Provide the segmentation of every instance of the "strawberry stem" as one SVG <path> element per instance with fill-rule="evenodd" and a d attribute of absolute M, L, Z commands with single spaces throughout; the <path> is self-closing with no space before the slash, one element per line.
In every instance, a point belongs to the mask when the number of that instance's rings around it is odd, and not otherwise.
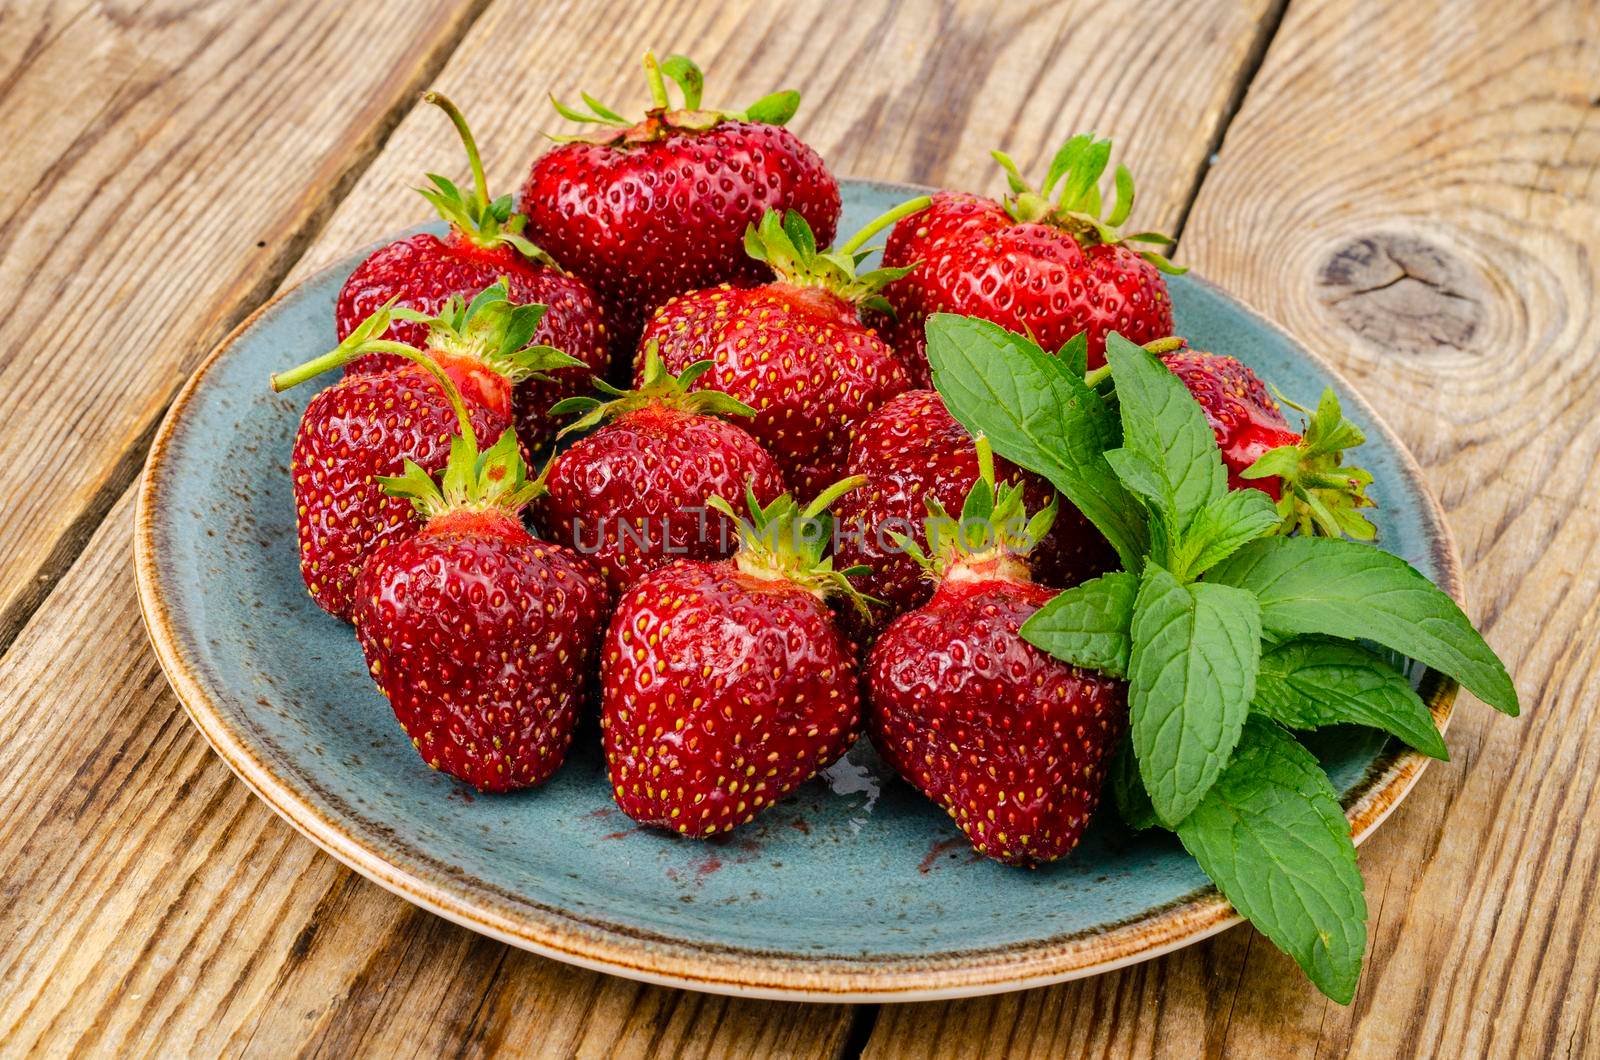
<path fill-rule="evenodd" d="M 416 354 L 415 348 L 392 340 L 369 340 L 357 345 L 343 345 L 291 369 L 271 374 L 271 385 L 273 390 L 280 393 L 324 373 L 343 366 L 368 353 L 392 353 L 401 355 Z"/>
<path fill-rule="evenodd" d="M 423 95 L 424 102 L 432 104 L 443 110 L 457 130 L 467 153 L 479 206 L 486 205 L 490 202 L 486 179 L 477 145 L 463 114 L 453 102 L 439 92 L 429 91 Z"/>
<path fill-rule="evenodd" d="M 810 520 L 816 518 L 830 507 L 835 500 L 865 484 L 868 478 L 862 474 L 840 480 L 825 489 L 804 508 L 801 513 L 802 518 Z"/>
<path fill-rule="evenodd" d="M 649 83 L 649 87 L 653 103 L 655 109 L 666 110 L 670 108 L 670 102 L 661 68 L 652 50 L 645 52 L 643 63 Z"/>
<path fill-rule="evenodd" d="M 870 239 L 879 232 L 907 216 L 923 211 L 931 205 L 931 197 L 924 195 L 909 200 L 898 205 L 874 219 L 858 231 L 846 242 L 836 248 L 837 252 L 853 256 Z"/>
<path fill-rule="evenodd" d="M 440 383 L 457 417 L 462 436 L 477 445 L 469 414 L 458 390 L 448 375 L 434 359 L 411 346 L 396 341 L 370 337 L 388 331 L 392 302 L 373 314 L 334 350 L 288 370 L 270 375 L 272 390 L 280 393 L 325 372 L 341 367 L 362 356 L 374 353 L 387 353 L 399 355 L 423 367 Z"/>

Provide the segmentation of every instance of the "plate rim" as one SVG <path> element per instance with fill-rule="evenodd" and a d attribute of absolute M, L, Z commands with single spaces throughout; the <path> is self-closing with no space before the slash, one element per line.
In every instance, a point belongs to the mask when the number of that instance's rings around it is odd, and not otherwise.
<path fill-rule="evenodd" d="M 638 981 L 721 994 L 795 1001 L 871 1003 L 937 1000 L 1022 990 L 1107 972 L 1181 949 L 1242 921 L 1214 886 L 1203 887 L 1167 905 L 1119 924 L 985 949 L 948 950 L 936 955 L 816 957 L 703 943 L 631 931 L 562 910 L 524 904 L 521 917 L 494 907 L 492 897 L 467 879 L 429 878 L 418 868 L 399 865 L 360 840 L 356 829 L 322 812 L 290 777 L 279 776 L 232 724 L 189 653 L 168 605 L 156 538 L 169 451 L 184 425 L 186 411 L 214 365 L 266 315 L 303 287 L 352 267 L 344 257 L 278 292 L 242 320 L 209 352 L 171 403 L 147 454 L 136 498 L 134 537 L 135 581 L 140 611 L 156 656 L 185 713 L 232 772 L 282 819 L 348 868 L 421 908 L 488 937 L 556 960 Z M 1459 554 L 1444 514 L 1408 447 L 1352 384 L 1317 352 L 1237 296 L 1190 272 L 1188 278 L 1225 297 L 1265 328 L 1277 333 L 1335 380 L 1356 410 L 1397 452 L 1398 469 L 1424 499 L 1429 550 L 1439 567 L 1443 590 L 1465 605 Z M 1356 844 L 1368 837 L 1413 789 L 1431 759 L 1407 746 L 1376 760 L 1345 806 Z M 1421 693 L 1441 731 L 1447 728 L 1457 693 L 1457 683 L 1430 669 L 1424 674 Z M 840 178 L 840 182 L 860 184 L 914 195 L 928 190 L 912 184 Z"/>

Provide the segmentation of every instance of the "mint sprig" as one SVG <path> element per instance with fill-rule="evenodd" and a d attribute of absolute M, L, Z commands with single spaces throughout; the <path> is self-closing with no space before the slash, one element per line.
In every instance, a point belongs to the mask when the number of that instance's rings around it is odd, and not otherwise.
<path fill-rule="evenodd" d="M 1287 730 L 1355 723 L 1384 730 L 1434 758 L 1448 754 L 1428 710 L 1400 670 L 1360 642 L 1374 642 L 1453 677 L 1497 709 L 1515 715 L 1518 698 L 1506 669 L 1451 598 L 1398 557 L 1358 542 L 1288 534 L 1307 530 L 1255 489 L 1230 490 L 1215 438 L 1193 396 L 1153 353 L 1112 333 L 1105 347 L 1115 406 L 1084 381 L 1082 351 L 1070 342 L 1055 356 L 991 323 L 937 314 L 926 325 L 935 385 L 955 418 L 1006 458 L 1047 478 L 1107 536 L 1125 568 L 1060 593 L 1022 625 L 1023 638 L 1068 663 L 1127 679 L 1130 732 L 1110 771 L 1114 801 L 1131 828 L 1169 827 L 1236 908 L 1297 961 L 1320 990 L 1342 1003 L 1353 997 L 1365 940 L 1365 907 L 1349 826 L 1326 774 Z M 1360 431 L 1340 420 L 1340 439 Z M 1330 423 L 1338 402 L 1324 399 Z"/>

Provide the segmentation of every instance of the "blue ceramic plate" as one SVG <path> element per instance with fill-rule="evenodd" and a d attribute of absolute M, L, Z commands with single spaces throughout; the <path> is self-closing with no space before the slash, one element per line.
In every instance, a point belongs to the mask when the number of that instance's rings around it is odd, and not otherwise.
<path fill-rule="evenodd" d="M 719 992 L 831 1000 L 908 1000 L 1013 990 L 1107 970 L 1185 945 L 1236 922 L 1236 916 L 1170 836 L 1130 834 L 1103 812 L 1070 859 L 1034 872 L 1005 868 L 974 857 L 942 812 L 890 777 L 865 742 L 825 775 L 754 823 L 717 842 L 691 842 L 634 828 L 609 799 L 596 725 L 583 730 L 566 767 L 541 790 L 512 796 L 482 797 L 423 766 L 368 679 L 352 631 L 314 606 L 299 579 L 288 463 L 296 428 L 311 387 L 276 396 L 267 375 L 331 348 L 335 293 L 359 257 L 353 257 L 267 304 L 219 346 L 177 399 L 151 451 L 142 486 L 136 543 L 139 595 L 153 644 L 178 697 L 217 752 L 271 808 L 344 863 L 409 900 L 480 932 L 559 959 L 639 979 Z M 1171 281 L 1178 331 L 1199 347 L 1233 353 L 1306 402 L 1331 384 L 1370 439 L 1361 460 L 1373 473 L 1380 541 L 1459 597 L 1459 579 L 1449 534 L 1409 455 L 1363 401 L 1321 361 L 1234 299 L 1190 276 Z M 1320 733 L 1315 746 L 1344 797 L 1358 839 L 1370 831 L 1414 783 L 1426 760 L 1364 729 Z M 846 181 L 841 231 L 850 231 L 918 189 Z M 1433 674 L 1417 677 L 1441 724 L 1448 714 L 1455 687 Z"/>

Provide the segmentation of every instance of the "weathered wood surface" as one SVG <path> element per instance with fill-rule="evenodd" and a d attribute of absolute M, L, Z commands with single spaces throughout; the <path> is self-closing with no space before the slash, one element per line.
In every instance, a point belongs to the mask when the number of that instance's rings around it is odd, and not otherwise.
<path fill-rule="evenodd" d="M 1492 2 L 1398 5 L 1382 17 L 1348 1 L 1275 3 L 987 4 L 728 5 L 516 4 L 401 17 L 365 1 L 296 14 L 243 3 L 159 13 L 63 5 L 0 19 L 7 124 L 39 99 L 71 120 L 0 160 L 9 187 L 30 187 L 75 257 L 46 257 L 19 210 L 0 243 L 0 285 L 23 310 L 1 365 L 0 473 L 51 503 L 0 508 L 0 607 L 25 626 L 0 662 L 0 835 L 0 1052 L 459 1053 L 782 1055 L 1073 1054 L 1390 1054 L 1397 1051 L 1580 1053 L 1600 1047 L 1592 1009 L 1600 950 L 1587 908 L 1596 866 L 1594 668 L 1596 545 L 1593 319 L 1596 131 L 1585 131 L 1600 84 L 1595 9 L 1571 2 L 1509 11 Z M 1520 678 L 1529 716 L 1510 723 L 1464 701 L 1450 736 L 1456 762 L 1435 769 L 1362 853 L 1374 915 L 1372 965 L 1350 1010 L 1322 1003 L 1288 962 L 1247 929 L 1113 976 L 995 999 L 863 1010 L 733 1001 L 634 984 L 515 952 L 417 911 L 339 867 L 280 822 L 232 778 L 186 721 L 149 654 L 131 591 L 128 483 L 158 412 L 205 347 L 272 289 L 424 215 L 410 188 L 423 169 L 461 170 L 447 127 L 431 108 L 410 108 L 423 79 L 453 95 L 475 123 L 499 188 L 509 190 L 553 121 L 543 95 L 585 88 L 626 109 L 641 97 L 636 53 L 645 45 L 694 53 L 710 71 L 707 101 L 740 103 L 780 84 L 807 89 L 796 128 L 844 174 L 994 188 L 986 149 L 999 143 L 1036 166 L 1065 133 L 1093 126 L 1117 136 L 1140 178 L 1142 224 L 1186 227 L 1180 257 L 1253 301 L 1338 362 L 1412 443 L 1449 511 L 1469 565 L 1476 610 Z M 97 336 L 35 354 L 44 304 L 88 287 L 117 300 Z M 106 184 L 135 203 L 120 259 L 102 262 L 75 218 Z M 69 56 L 146 72 L 84 83 L 46 76 Z M 244 232 L 188 204 L 249 189 Z M 156 202 L 205 233 L 201 253 L 154 227 Z M 66 449 L 37 430 L 66 407 L 82 418 Z M 1249 80 L 1249 92 L 1209 173 L 1205 161 Z M 182 196 L 158 197 L 153 173 L 178 182 Z M 64 367 L 106 362 L 107 367 L 75 381 Z M 248 76 L 220 58 L 250 56 Z"/>
<path fill-rule="evenodd" d="M 483 0 L 381 0 L 351 5 L 290 2 L 191 4 L 168 0 L 139 4 L 27 0 L 0 8 L 0 184 L 6 191 L 0 226 L 0 284 L 6 303 L 0 326 L 0 624 L 0 644 L 7 642 L 135 475 L 162 411 L 200 357 L 277 286 L 354 176 L 362 171 L 393 124 L 457 42 Z"/>

